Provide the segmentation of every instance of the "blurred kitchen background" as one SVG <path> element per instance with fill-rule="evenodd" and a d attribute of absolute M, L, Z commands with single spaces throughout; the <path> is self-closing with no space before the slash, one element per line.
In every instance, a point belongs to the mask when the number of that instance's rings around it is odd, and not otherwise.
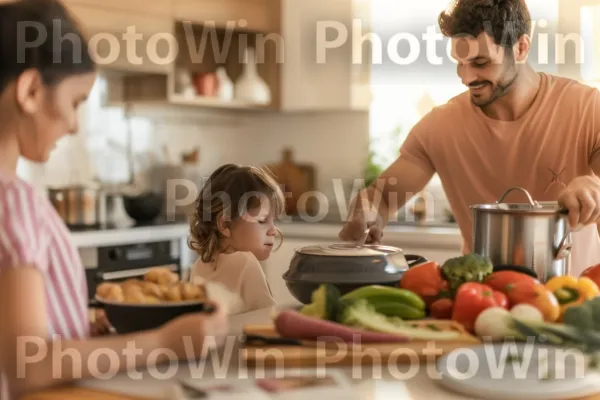
<path fill-rule="evenodd" d="M 98 282 L 140 276 L 151 267 L 165 264 L 182 274 L 197 257 L 187 246 L 189 227 L 185 218 L 204 179 L 223 163 L 268 165 L 291 196 L 288 212 L 293 221 L 283 222 L 284 244 L 262 265 L 275 298 L 280 303 L 294 302 L 282 277 L 298 247 L 335 242 L 351 196 L 393 162 L 410 128 L 427 112 L 465 90 L 447 53 L 447 39 L 439 37 L 438 14 L 449 5 L 449 0 L 153 0 L 64 0 L 96 44 L 94 54 L 101 62 L 100 75 L 88 101 L 81 109 L 78 135 L 62 139 L 46 165 L 35 165 L 21 159 L 18 174 L 46 192 L 69 226 L 86 268 L 91 302 Z M 570 77 L 595 86 L 599 76 L 600 47 L 594 43 L 599 36 L 600 0 L 527 0 L 533 19 L 532 63 L 537 70 Z M 452 218 L 439 180 L 435 176 L 421 194 L 416 194 L 398 214 L 397 222 L 384 234 L 385 243 L 439 262 L 460 254 L 463 240 Z M 328 26 L 320 41 L 330 43 L 325 62 L 318 62 L 318 26 Z M 142 37 L 133 49 L 123 36 L 132 26 Z M 434 50 L 421 36 L 438 34 Z M 402 65 L 411 47 L 418 59 Z M 306 193 L 318 193 L 317 201 L 301 201 Z M 431 50 L 445 62 L 435 66 Z M 170 191 L 168 183 L 188 182 Z M 416 42 L 397 35 L 412 34 Z"/>
<path fill-rule="evenodd" d="M 290 191 L 318 190 L 328 200 L 334 218 L 341 218 L 335 209 L 342 188 L 347 200 L 353 187 L 362 178 L 368 183 L 396 157 L 399 146 L 414 124 L 433 107 L 464 91 L 452 65 L 433 70 L 434 79 L 425 72 L 386 63 L 386 40 L 395 32 L 425 33 L 427 25 L 437 28 L 437 15 L 449 4 L 448 0 L 413 1 L 359 0 L 298 1 L 288 0 L 227 0 L 221 3 L 209 0 L 159 0 L 153 7 L 145 7 L 140 0 L 125 4 L 84 0 L 66 0 L 90 34 L 105 32 L 123 33 L 132 24 L 146 36 L 167 32 L 174 34 L 182 50 L 192 34 L 199 44 L 202 28 L 210 27 L 207 22 L 214 19 L 222 45 L 227 21 L 245 20 L 246 27 L 234 27 L 232 44 L 236 46 L 238 37 L 247 36 L 250 50 L 256 36 L 277 32 L 285 43 L 285 62 L 273 63 L 273 47 L 269 47 L 263 63 L 258 62 L 259 53 L 244 53 L 242 47 L 232 47 L 223 63 L 209 58 L 201 63 L 191 63 L 187 51 L 182 51 L 171 63 L 164 65 L 149 62 L 144 52 L 138 65 L 124 58 L 124 48 L 118 60 L 103 67 L 90 99 L 81 111 L 79 135 L 61 140 L 48 165 L 40 166 L 21 162 L 19 174 L 43 188 L 88 185 L 95 181 L 104 187 L 129 183 L 134 172 L 138 183 L 147 178 L 184 178 L 201 185 L 201 179 L 225 162 L 279 166 Z M 559 27 L 582 35 L 597 36 L 593 19 L 599 12 L 587 1 L 528 0 L 534 22 L 545 20 L 544 29 L 551 51 Z M 353 18 L 362 21 L 362 34 L 373 33 L 383 40 L 353 46 L 351 29 L 345 45 L 331 52 L 331 61 L 318 66 L 312 61 L 314 44 L 307 43 L 314 35 L 316 21 L 338 21 L 351 28 Z M 426 200 L 428 223 L 445 223 L 451 220 L 439 181 L 435 177 L 420 196 L 416 196 L 399 214 L 399 219 L 412 220 L 411 211 L 417 199 Z M 547 65 L 537 65 L 538 69 L 594 82 L 594 68 L 589 68 L 598 56 L 597 46 L 591 50 L 586 68 L 555 62 L 552 50 Z M 369 62 L 368 54 L 373 44 L 384 50 L 384 62 L 379 65 Z M 348 55 L 362 49 L 361 63 L 351 64 Z M 306 176 L 305 180 L 290 178 L 299 170 Z M 193 22 L 194 32 L 185 28 L 181 21 Z M 139 12 L 128 20 L 122 18 L 129 11 Z M 242 64 L 243 56 L 249 56 L 249 64 Z"/>

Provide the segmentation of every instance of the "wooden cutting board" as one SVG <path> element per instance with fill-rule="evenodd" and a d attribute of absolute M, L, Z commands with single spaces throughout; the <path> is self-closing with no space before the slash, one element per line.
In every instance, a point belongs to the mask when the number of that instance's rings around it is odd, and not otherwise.
<path fill-rule="evenodd" d="M 296 163 L 291 149 L 287 148 L 282 151 L 281 159 L 278 163 L 266 165 L 268 169 L 273 173 L 279 184 L 284 186 L 283 189 L 287 193 L 286 200 L 286 212 L 290 215 L 294 215 L 307 212 L 311 214 L 315 206 L 315 199 L 313 195 L 305 201 L 302 197 L 305 193 L 315 190 L 315 170 L 313 166 L 309 164 Z"/>
<path fill-rule="evenodd" d="M 318 345 L 314 342 L 307 341 L 304 346 L 276 345 L 245 345 L 242 349 L 241 357 L 248 367 L 272 367 L 299 368 L 317 366 L 337 366 L 372 365 L 394 362 L 402 364 L 432 362 L 441 356 L 455 349 L 477 345 L 482 342 L 476 337 L 468 333 L 461 324 L 450 320 L 423 320 L 413 322 L 419 326 L 432 325 L 441 330 L 451 330 L 459 332 L 460 336 L 453 340 L 435 341 L 416 340 L 403 343 L 374 343 L 355 345 L 347 345 L 343 343 L 333 343 L 326 345 Z M 273 325 L 246 325 L 243 333 L 270 337 L 279 337 Z"/>

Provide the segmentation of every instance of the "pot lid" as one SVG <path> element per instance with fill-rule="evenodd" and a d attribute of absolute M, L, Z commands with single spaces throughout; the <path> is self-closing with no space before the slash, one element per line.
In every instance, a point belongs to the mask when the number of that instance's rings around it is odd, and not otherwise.
<path fill-rule="evenodd" d="M 392 246 L 372 245 L 367 244 L 363 245 L 358 245 L 350 243 L 339 243 L 337 244 L 308 246 L 296 249 L 296 252 L 303 254 L 325 256 L 352 256 L 363 257 L 386 256 L 393 254 L 401 253 L 401 249 Z"/>
<path fill-rule="evenodd" d="M 526 189 L 518 187 L 508 189 L 499 200 L 494 203 L 471 205 L 470 209 L 504 213 L 509 213 L 544 214 L 548 215 L 560 213 L 565 211 L 559 203 L 555 201 L 547 201 L 543 202 L 534 200 Z M 504 202 L 505 197 L 513 190 L 518 190 L 524 193 L 528 201 L 523 203 L 508 203 Z"/>

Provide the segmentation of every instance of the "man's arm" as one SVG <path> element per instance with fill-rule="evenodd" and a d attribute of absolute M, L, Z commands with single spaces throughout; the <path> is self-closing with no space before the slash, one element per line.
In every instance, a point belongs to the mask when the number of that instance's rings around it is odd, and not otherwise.
<path fill-rule="evenodd" d="M 384 225 L 415 195 L 424 189 L 433 176 L 433 172 L 424 170 L 423 168 L 406 157 L 401 156 L 382 173 L 365 191 L 366 196 L 369 201 L 369 206 L 376 210 Z"/>
<path fill-rule="evenodd" d="M 564 190 L 559 194 L 558 201 L 569 210 L 569 223 L 572 229 L 578 230 L 584 226 L 594 223 L 600 224 L 600 107 L 600 93 L 595 88 L 586 103 L 586 109 L 588 113 L 584 114 L 584 118 L 590 120 L 591 130 L 590 134 L 585 143 L 587 143 L 587 153 L 590 170 L 586 175 L 579 176 L 572 180 Z M 600 225 L 598 228 L 600 233 Z"/>
<path fill-rule="evenodd" d="M 357 241 L 362 239 L 367 228 L 372 227 L 366 242 L 379 242 L 383 229 L 400 208 L 406 204 L 413 196 L 422 190 L 432 177 L 434 172 L 431 170 L 427 170 L 409 158 L 401 155 L 398 159 L 381 174 L 374 183 L 360 192 L 353 201 L 348 221 L 341 230 L 339 237 L 343 240 Z"/>

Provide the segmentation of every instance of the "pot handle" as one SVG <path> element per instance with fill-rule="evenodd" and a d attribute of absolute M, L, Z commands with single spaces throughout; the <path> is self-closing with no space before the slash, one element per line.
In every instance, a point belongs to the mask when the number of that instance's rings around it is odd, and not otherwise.
<path fill-rule="evenodd" d="M 407 254 L 404 256 L 407 262 L 409 268 L 411 268 L 417 265 L 425 263 L 429 261 L 429 260 L 422 256 L 410 254 Z"/>
<path fill-rule="evenodd" d="M 555 251 L 554 257 L 556 261 L 567 257 L 571 250 L 572 246 L 570 243 L 566 243 L 567 239 L 569 238 L 571 233 L 571 229 L 567 226 L 567 230 L 564 236 L 561 240 Z M 568 215 L 569 210 L 563 207 L 558 210 L 558 215 Z"/>
<path fill-rule="evenodd" d="M 495 204 L 499 204 L 503 202 L 505 198 L 510 192 L 514 190 L 518 190 L 524 193 L 526 196 L 529 202 L 532 207 L 537 207 L 540 205 L 535 201 L 534 201 L 530 194 L 526 189 L 519 187 L 512 187 L 505 191 L 503 195 L 501 197 Z"/>

